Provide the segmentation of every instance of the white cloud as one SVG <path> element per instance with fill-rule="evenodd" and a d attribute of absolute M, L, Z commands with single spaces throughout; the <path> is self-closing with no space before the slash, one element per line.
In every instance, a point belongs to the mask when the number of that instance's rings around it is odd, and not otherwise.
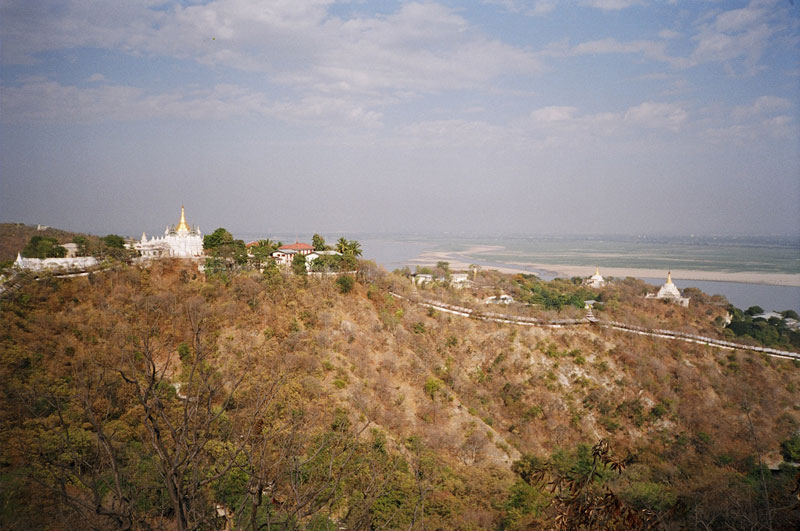
<path fill-rule="evenodd" d="M 516 150 L 523 149 L 528 146 L 529 139 L 523 130 L 511 126 L 495 125 L 483 121 L 454 119 L 444 120 L 422 120 L 399 128 L 392 132 L 394 136 L 390 140 L 391 144 L 417 148 L 440 147 L 449 148 L 478 148 L 485 149 L 489 147 L 495 151 Z"/>
<path fill-rule="evenodd" d="M 585 0 L 581 2 L 585 5 L 603 10 L 619 10 L 628 8 L 637 5 L 643 5 L 642 0 Z"/>
<path fill-rule="evenodd" d="M 787 99 L 774 96 L 765 95 L 758 98 L 750 105 L 744 106 L 738 106 L 733 109 L 732 115 L 735 119 L 740 120 L 756 117 L 762 117 L 785 111 L 792 108 L 792 103 Z"/>
<path fill-rule="evenodd" d="M 578 108 L 567 106 L 550 106 L 534 110 L 531 115 L 533 119 L 539 122 L 555 122 L 568 120 L 572 119 L 573 115 L 577 112 Z"/>
<path fill-rule="evenodd" d="M 564 55 L 589 55 L 612 54 L 640 54 L 649 59 L 667 63 L 677 67 L 681 66 L 685 63 L 682 59 L 670 56 L 666 51 L 666 43 L 659 41 L 644 40 L 630 41 L 621 41 L 611 38 L 597 40 L 584 42 L 576 45 L 562 52 Z"/>
<path fill-rule="evenodd" d="M 512 12 L 535 16 L 548 14 L 554 11 L 560 2 L 560 0 L 483 0 L 486 3 L 503 6 L 507 10 Z M 581 5 L 588 7 L 609 11 L 610 10 L 622 10 L 637 5 L 643 5 L 646 3 L 642 0 L 582 0 Z"/>
<path fill-rule="evenodd" d="M 503 6 L 506 10 L 516 13 L 520 13 L 528 15 L 538 16 L 548 14 L 554 11 L 558 5 L 559 0 L 484 0 L 487 3 Z"/>
<path fill-rule="evenodd" d="M 622 41 L 612 37 L 583 42 L 573 46 L 552 45 L 541 55 L 559 56 L 614 54 L 639 54 L 648 59 L 666 63 L 675 68 L 683 69 L 716 62 L 722 63 L 731 74 L 743 72 L 751 75 L 761 69 L 760 62 L 768 47 L 775 44 L 776 38 L 789 27 L 787 10 L 773 0 L 751 0 L 750 4 L 743 8 L 708 13 L 700 17 L 691 40 L 695 42 L 694 49 L 684 57 L 669 54 L 667 50 L 668 41 L 673 42 L 682 35 L 677 31 L 665 29 L 658 33 L 660 40 L 646 40 Z M 626 0 L 591 0 L 596 8 L 603 4 L 609 9 L 627 7 L 634 3 Z M 788 40 L 796 47 L 797 38 Z"/>
<path fill-rule="evenodd" d="M 697 33 L 692 39 L 697 43 L 689 58 L 692 65 L 714 62 L 723 62 L 731 73 L 743 68 L 745 73 L 751 74 L 759 70 L 758 65 L 765 51 L 771 45 L 771 41 L 786 25 L 781 19 L 786 12 L 772 1 L 753 0 L 744 8 L 722 11 L 699 25 Z"/>
<path fill-rule="evenodd" d="M 653 102 L 645 102 L 630 108 L 624 114 L 625 121 L 651 128 L 664 128 L 677 131 L 686 120 L 688 116 L 687 112 L 678 104 Z"/>
<path fill-rule="evenodd" d="M 242 0 L 216 0 L 200 5 L 173 5 L 161 10 L 148 9 L 151 2 L 140 0 L 124 3 L 120 10 L 95 6 L 83 0 L 72 0 L 57 9 L 48 3 L 10 2 L 0 12 L 7 20 L 0 28 L 4 45 L 3 57 L 6 62 L 32 62 L 37 53 L 48 50 L 88 47 L 111 48 L 139 54 L 153 54 L 194 60 L 203 64 L 267 73 L 275 81 L 289 84 L 304 93 L 320 91 L 343 93 L 381 91 L 401 97 L 421 92 L 482 87 L 491 88 L 493 79 L 510 74 L 530 75 L 541 71 L 541 63 L 534 52 L 486 36 L 452 9 L 432 3 L 407 3 L 388 15 L 360 16 L 344 19 L 329 15 L 327 10 L 332 0 L 287 0 L 259 3 Z"/>
<path fill-rule="evenodd" d="M 96 74 L 93 74 L 87 78 L 87 82 L 102 82 L 106 81 L 106 79 L 104 75 L 99 73 L 94 73 Z"/>
<path fill-rule="evenodd" d="M 3 103 L 2 122 L 72 122 L 133 121 L 164 117 L 193 120 L 215 120 L 246 116 L 263 116 L 283 121 L 331 127 L 375 127 L 380 125 L 381 114 L 349 100 L 333 97 L 305 97 L 296 101 L 280 102 L 270 100 L 265 94 L 235 85 L 221 84 L 209 88 L 175 92 L 149 93 L 137 87 L 105 85 L 94 89 L 63 85 L 52 81 L 37 80 L 15 87 L 2 87 Z"/>

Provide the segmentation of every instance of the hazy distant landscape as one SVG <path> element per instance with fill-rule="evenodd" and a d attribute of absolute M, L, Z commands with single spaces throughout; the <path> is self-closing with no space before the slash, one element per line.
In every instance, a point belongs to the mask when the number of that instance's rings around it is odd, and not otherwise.
<path fill-rule="evenodd" d="M 220 530 L 489 530 L 797 531 L 800 521 L 800 0 L 132 0 L 0 0 L 0 530 Z"/>
<path fill-rule="evenodd" d="M 357 233 L 357 237 L 363 244 L 366 258 L 373 260 L 390 271 L 406 266 L 432 265 L 440 258 L 453 258 L 465 264 L 474 263 L 490 269 L 495 268 L 533 272 L 546 280 L 561 276 L 588 276 L 598 266 L 605 271 L 612 267 L 631 271 L 627 273 L 655 285 L 662 283 L 667 271 L 684 270 L 711 274 L 675 278 L 679 288 L 696 287 L 707 293 L 724 295 L 736 306 L 742 308 L 757 305 L 776 310 L 793 309 L 800 312 L 800 241 L 792 237 L 723 237 L 663 236 L 653 237 L 617 235 L 607 236 L 526 236 L 522 235 L 492 236 Z M 286 242 L 293 242 L 297 234 L 265 234 L 252 232 L 240 234 L 245 240 L 268 236 Z M 727 281 L 714 273 L 753 273 L 757 275 L 741 275 L 745 282 Z M 470 252 L 476 248 L 490 249 L 479 252 Z M 660 271 L 659 275 L 645 273 L 652 270 Z"/>
<path fill-rule="evenodd" d="M 800 273 L 800 245 L 797 241 L 749 238 L 745 241 L 728 238 L 717 238 L 695 239 L 685 237 L 653 238 L 627 236 L 593 237 L 512 237 L 494 238 L 467 238 L 460 240 L 442 242 L 438 248 L 448 251 L 462 252 L 477 245 L 489 245 L 503 247 L 497 250 L 465 255 L 477 259 L 505 263 L 571 264 L 589 267 L 609 267 L 674 270 L 678 269 L 708 271 L 739 272 Z"/>

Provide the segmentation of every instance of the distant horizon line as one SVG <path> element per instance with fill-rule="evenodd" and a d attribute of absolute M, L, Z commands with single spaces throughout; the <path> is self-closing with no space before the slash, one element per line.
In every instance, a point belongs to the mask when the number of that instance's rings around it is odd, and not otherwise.
<path fill-rule="evenodd" d="M 273 235 L 283 236 L 296 234 L 310 238 L 313 234 L 354 235 L 363 235 L 379 237 L 394 236 L 440 238 L 490 238 L 494 237 L 558 239 L 562 238 L 593 239 L 625 238 L 630 239 L 650 239 L 663 238 L 696 240 L 719 239 L 790 240 L 800 243 L 800 232 L 794 233 L 789 232 L 768 234 L 762 233 L 732 232 L 728 233 L 652 232 L 536 232 L 502 231 L 395 230 L 386 231 L 334 229 L 330 230 L 276 229 L 253 229 L 241 230 L 218 227 L 210 230 L 204 230 L 203 234 L 209 234 L 218 228 L 224 228 L 236 236 Z M 0 224 L 22 225 L 33 227 L 41 225 L 52 229 L 100 236 L 110 233 L 103 231 L 87 230 L 79 230 L 50 225 L 12 221 L 0 221 Z M 145 228 L 144 233 L 159 234 L 164 229 L 155 229 L 148 232 Z M 137 231 L 126 236 L 133 238 L 137 237 Z"/>

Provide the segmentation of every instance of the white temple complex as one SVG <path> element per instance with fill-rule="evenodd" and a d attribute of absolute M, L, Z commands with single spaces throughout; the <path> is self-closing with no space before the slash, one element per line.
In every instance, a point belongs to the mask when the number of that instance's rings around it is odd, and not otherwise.
<path fill-rule="evenodd" d="M 133 245 L 134 249 L 140 252 L 142 258 L 148 259 L 163 258 L 198 258 L 204 254 L 202 233 L 198 227 L 190 228 L 186 221 L 184 208 L 182 205 L 180 223 L 176 226 L 167 226 L 164 235 L 160 237 L 153 236 L 149 240 L 143 231 L 140 241 Z"/>
<path fill-rule="evenodd" d="M 670 300 L 675 303 L 688 308 L 690 298 L 686 297 L 683 297 L 678 289 L 671 280 L 671 272 L 668 272 L 667 280 L 665 284 L 664 283 L 656 294 L 647 294 L 645 298 L 663 299 Z"/>

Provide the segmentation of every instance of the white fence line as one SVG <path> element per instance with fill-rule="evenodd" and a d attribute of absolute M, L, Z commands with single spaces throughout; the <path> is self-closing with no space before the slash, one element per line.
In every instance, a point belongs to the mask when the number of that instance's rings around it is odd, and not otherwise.
<path fill-rule="evenodd" d="M 473 309 L 425 299 L 414 300 L 390 291 L 390 295 L 394 297 L 447 313 L 491 322 L 551 328 L 562 328 L 566 326 L 593 325 L 646 336 L 663 338 L 711 346 L 727 350 L 746 350 L 763 353 L 775 357 L 800 360 L 800 354 L 795 352 L 781 350 L 768 347 L 745 345 L 709 337 L 663 329 L 651 329 L 614 321 L 605 321 L 594 318 L 545 320 L 529 317 L 521 317 L 491 312 L 478 312 Z"/>

